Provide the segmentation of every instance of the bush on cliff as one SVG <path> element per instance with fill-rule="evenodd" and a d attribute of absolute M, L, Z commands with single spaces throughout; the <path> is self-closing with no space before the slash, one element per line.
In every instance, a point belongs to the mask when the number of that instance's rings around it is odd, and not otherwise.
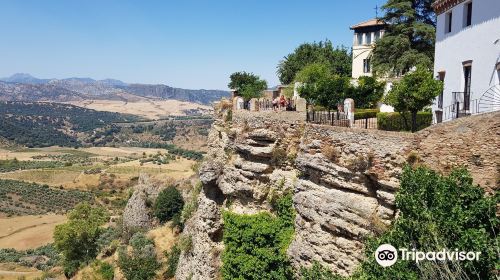
<path fill-rule="evenodd" d="M 275 210 L 277 217 L 267 212 L 263 212 L 253 215 L 240 215 L 228 212 L 223 213 L 224 223 L 224 232 L 223 239 L 225 246 L 225 250 L 222 256 L 223 265 L 222 270 L 223 279 L 293 279 L 293 273 L 292 268 L 286 255 L 286 250 L 292 239 L 294 230 L 293 226 L 293 222 L 295 215 L 292 205 L 292 195 L 287 195 L 275 201 Z"/>
<path fill-rule="evenodd" d="M 136 233 L 130 240 L 129 244 L 132 248 L 131 252 L 125 247 L 120 248 L 118 256 L 118 264 L 126 279 L 131 280 L 144 280 L 153 279 L 156 275 L 156 271 L 160 268 L 161 264 L 157 260 L 154 243 L 151 239 L 149 239 L 142 233 Z"/>
<path fill-rule="evenodd" d="M 472 178 L 465 169 L 456 169 L 448 176 L 441 176 L 434 171 L 424 167 L 412 168 L 406 166 L 401 178 L 401 187 L 396 197 L 396 206 L 400 211 L 400 215 L 389 230 L 377 238 L 370 239 L 366 245 L 366 260 L 362 264 L 359 272 L 354 275 L 353 279 L 495 279 L 495 269 L 499 269 L 500 263 L 498 257 L 498 238 L 497 233 L 500 220 L 496 215 L 496 207 L 500 201 L 498 194 L 491 196 L 485 196 L 483 189 L 472 184 Z M 481 252 L 479 260 L 475 261 L 422 261 L 417 264 L 412 261 L 404 261 L 400 259 L 392 266 L 385 268 L 376 263 L 374 253 L 378 246 L 385 243 L 390 244 L 397 248 L 416 249 L 423 252 L 438 251 L 442 249 Z"/>
<path fill-rule="evenodd" d="M 179 218 L 184 205 L 184 201 L 179 191 L 173 186 L 170 186 L 160 192 L 153 206 L 154 215 L 158 218 L 160 222 L 164 222 L 169 221 L 179 216 Z"/>

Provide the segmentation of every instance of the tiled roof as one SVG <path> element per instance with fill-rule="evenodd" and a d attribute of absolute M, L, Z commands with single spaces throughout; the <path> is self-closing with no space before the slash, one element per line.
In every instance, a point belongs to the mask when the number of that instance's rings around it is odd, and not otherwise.
<path fill-rule="evenodd" d="M 359 23 L 350 27 L 350 29 L 355 29 L 364 27 L 375 26 L 384 25 L 386 24 L 382 21 L 378 19 L 370 19 L 370 20 Z"/>
<path fill-rule="evenodd" d="M 440 14 L 453 7 L 465 1 L 466 0 L 436 0 L 432 5 L 436 13 L 436 14 Z"/>

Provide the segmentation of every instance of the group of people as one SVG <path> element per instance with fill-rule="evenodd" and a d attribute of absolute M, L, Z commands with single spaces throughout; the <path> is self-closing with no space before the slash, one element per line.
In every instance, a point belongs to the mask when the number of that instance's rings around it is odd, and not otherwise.
<path fill-rule="evenodd" d="M 284 95 L 279 96 L 272 100 L 272 106 L 274 111 L 282 110 L 287 108 L 287 106 L 291 103 L 289 97 L 288 100 L 287 100 Z"/>

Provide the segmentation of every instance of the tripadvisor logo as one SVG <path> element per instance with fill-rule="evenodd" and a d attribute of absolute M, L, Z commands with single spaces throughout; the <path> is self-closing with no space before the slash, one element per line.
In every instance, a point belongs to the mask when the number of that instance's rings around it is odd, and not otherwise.
<path fill-rule="evenodd" d="M 393 265 L 397 260 L 398 257 L 396 248 L 389 244 L 383 244 L 379 246 L 375 252 L 375 258 L 378 264 L 379 264 L 384 267 L 388 267 Z"/>
<path fill-rule="evenodd" d="M 435 252 L 426 252 L 418 251 L 415 249 L 410 250 L 406 249 L 399 249 L 399 254 L 396 248 L 389 244 L 381 244 L 375 252 L 375 258 L 378 264 L 384 267 L 388 267 L 393 265 L 397 262 L 399 256 L 401 260 L 409 261 L 413 261 L 417 263 L 424 260 L 435 261 L 475 261 L 479 260 L 481 252 L 465 251 L 460 251 L 456 249 L 452 251 L 445 249 Z"/>

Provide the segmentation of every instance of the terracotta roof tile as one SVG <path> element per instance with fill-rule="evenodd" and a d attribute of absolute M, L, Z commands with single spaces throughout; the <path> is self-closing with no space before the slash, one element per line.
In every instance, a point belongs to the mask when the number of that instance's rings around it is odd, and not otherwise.
<path fill-rule="evenodd" d="M 359 28 L 373 26 L 384 25 L 386 24 L 382 21 L 378 19 L 371 19 L 357 24 L 350 27 L 350 29 L 355 29 Z"/>

